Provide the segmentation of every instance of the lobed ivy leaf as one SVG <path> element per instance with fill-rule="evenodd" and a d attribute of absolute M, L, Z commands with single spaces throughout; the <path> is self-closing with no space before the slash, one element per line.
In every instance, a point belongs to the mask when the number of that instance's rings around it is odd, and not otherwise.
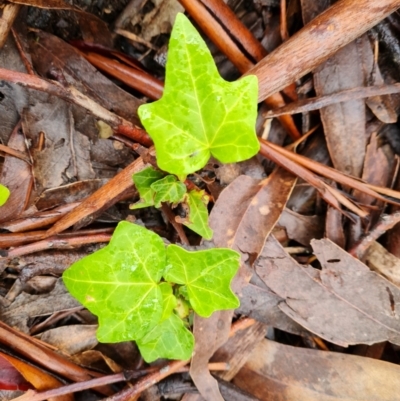
<path fill-rule="evenodd" d="M 132 178 L 137 189 L 139 193 L 141 200 L 138 202 L 130 206 L 131 209 L 135 209 L 148 207 L 154 205 L 154 200 L 155 192 L 150 186 L 155 182 L 161 179 L 164 175 L 160 172 L 156 170 L 152 167 L 148 167 L 134 174 Z"/>
<path fill-rule="evenodd" d="M 210 52 L 202 38 L 187 18 L 182 14 L 178 14 L 171 34 L 166 71 L 165 89 L 161 99 L 153 103 L 139 106 L 138 113 L 141 121 L 155 143 L 158 164 L 160 168 L 181 178 L 204 167 L 211 155 L 223 163 L 231 163 L 249 159 L 259 151 L 259 144 L 255 131 L 255 125 L 257 113 L 257 99 L 258 85 L 256 76 L 248 76 L 231 83 L 221 79 Z"/>
<path fill-rule="evenodd" d="M 145 361 L 149 363 L 159 358 L 186 360 L 191 358 L 194 346 L 194 338 L 192 333 L 185 327 L 183 321 L 173 313 L 169 318 L 163 321 L 152 329 L 149 333 L 137 342 L 140 352 Z"/>
<path fill-rule="evenodd" d="M 186 286 L 189 300 L 192 307 L 197 314 L 203 317 L 208 317 L 214 312 L 218 310 L 235 309 L 241 304 L 238 299 L 230 288 L 230 284 L 239 267 L 240 254 L 235 251 L 223 248 L 203 250 L 204 251 L 189 252 L 175 245 L 169 245 L 167 248 L 167 260 L 168 264 L 163 276 L 167 281 L 172 282 Z"/>
<path fill-rule="evenodd" d="M 177 305 L 177 298 L 174 296 L 171 284 L 169 283 L 164 282 L 160 284 L 160 288 L 162 293 L 163 303 L 163 310 L 161 318 L 161 321 L 165 320 L 170 317 L 170 316 Z"/>
<path fill-rule="evenodd" d="M 176 177 L 172 175 L 167 175 L 167 176 L 151 184 L 151 188 L 155 193 L 154 197 L 154 201 L 155 207 L 160 207 L 162 202 L 169 202 L 175 204 L 179 203 L 183 198 L 186 192 L 186 186 L 182 182 L 178 181 Z"/>
<path fill-rule="evenodd" d="M 186 218 L 182 218 L 178 216 L 175 218 L 178 222 L 183 224 L 201 236 L 205 239 L 209 240 L 213 237 L 213 232 L 208 223 L 208 218 L 209 218 L 207 206 L 209 198 L 203 190 L 199 191 L 193 190 L 187 193 L 186 202 L 188 211 L 187 212 L 188 214 Z"/>
<path fill-rule="evenodd" d="M 3 206 L 6 202 L 8 199 L 10 195 L 10 193 L 9 189 L 5 186 L 1 184 L 0 185 L 0 206 Z"/>
<path fill-rule="evenodd" d="M 109 245 L 75 263 L 63 273 L 63 280 L 68 290 L 73 296 L 99 318 L 99 326 L 96 337 L 102 342 L 118 342 L 130 340 L 136 340 L 142 337 L 158 324 L 163 314 L 163 295 L 159 283 L 166 264 L 166 253 L 164 243 L 158 235 L 143 227 L 123 221 L 119 223 L 111 239 Z"/>

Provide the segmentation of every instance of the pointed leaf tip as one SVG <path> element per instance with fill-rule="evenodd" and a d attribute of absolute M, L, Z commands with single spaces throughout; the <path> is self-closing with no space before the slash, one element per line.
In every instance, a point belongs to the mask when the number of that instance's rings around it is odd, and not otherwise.
<path fill-rule="evenodd" d="M 228 82 L 220 77 L 211 54 L 202 38 L 187 18 L 182 14 L 178 14 L 171 34 L 166 71 L 165 89 L 161 99 L 153 103 L 140 106 L 138 111 L 140 119 L 154 142 L 157 153 L 157 162 L 161 169 L 180 176 L 192 173 L 204 167 L 211 155 L 225 163 L 232 163 L 248 159 L 256 154 L 260 146 L 255 133 L 257 110 L 258 85 L 256 76 L 248 76 L 234 82 Z"/>

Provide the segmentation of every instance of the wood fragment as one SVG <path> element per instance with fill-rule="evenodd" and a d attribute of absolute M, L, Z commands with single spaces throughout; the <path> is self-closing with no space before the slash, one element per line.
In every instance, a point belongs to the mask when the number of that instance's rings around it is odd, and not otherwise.
<path fill-rule="evenodd" d="M 254 67 L 247 71 L 245 75 L 256 75 L 259 82 L 259 101 L 262 101 L 308 73 L 338 50 L 364 33 L 400 7 L 400 0 L 382 0 L 378 2 L 373 0 L 341 0 L 313 20 L 277 49 L 262 60 Z M 354 23 L 354 21 L 362 21 L 362 23 Z"/>
<path fill-rule="evenodd" d="M 3 48 L 13 24 L 20 10 L 21 6 L 17 4 L 4 4 L 2 10 L 2 14 L 0 18 L 0 49 Z"/>
<path fill-rule="evenodd" d="M 315 97 L 297 101 L 278 109 L 268 111 L 263 114 L 263 117 L 268 118 L 277 117 L 286 114 L 294 114 L 312 111 L 337 103 L 346 101 L 366 98 L 385 95 L 400 93 L 400 83 L 393 84 L 388 84 L 365 87 L 358 87 L 328 95 Z"/>

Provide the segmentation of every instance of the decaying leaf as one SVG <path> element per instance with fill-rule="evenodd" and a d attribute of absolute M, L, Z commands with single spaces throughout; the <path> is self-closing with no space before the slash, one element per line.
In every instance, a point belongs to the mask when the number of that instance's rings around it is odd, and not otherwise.
<path fill-rule="evenodd" d="M 10 193 L 8 200 L 8 202 L 1 207 L 0 222 L 4 222 L 18 217 L 24 210 L 28 202 L 31 191 L 33 181 L 31 168 L 28 163 L 24 161 L 9 155 L 6 155 L 2 168 L 0 178 L 0 182 L 9 189 Z M 14 129 L 9 139 L 8 146 L 23 153 L 27 154 L 24 136 L 20 128 L 20 123 Z"/>
<path fill-rule="evenodd" d="M 36 336 L 37 338 L 57 348 L 57 350 L 69 355 L 77 354 L 94 348 L 98 343 L 95 334 L 97 327 L 96 325 L 78 324 L 80 325 L 70 325 L 58 327 L 48 330 Z"/>
<path fill-rule="evenodd" d="M 365 262 L 369 267 L 372 270 L 380 274 L 399 287 L 400 287 L 400 259 L 386 250 L 382 245 L 375 241 L 368 249 L 365 256 Z"/>
<path fill-rule="evenodd" d="M 360 343 L 371 344 L 387 340 L 400 345 L 400 323 L 398 312 L 400 305 L 400 289 L 375 273 L 370 271 L 368 267 L 328 240 L 313 240 L 311 244 L 318 259 L 322 266 L 322 271 L 309 266 L 300 265 L 284 251 L 282 247 L 273 237 L 269 237 L 259 258 L 255 264 L 255 270 L 260 277 L 271 290 L 286 300 L 278 306 L 281 310 L 298 323 L 312 332 L 329 341 L 344 346 Z"/>
<path fill-rule="evenodd" d="M 364 160 L 367 138 L 365 130 L 365 103 L 364 99 L 359 99 L 332 105 L 322 108 L 320 112 L 329 151 L 331 158 L 336 169 L 348 174 L 360 177 Z M 318 95 L 325 95 L 364 85 L 364 74 L 361 67 L 361 59 L 356 42 L 352 42 L 346 46 L 316 68 L 313 75 L 315 89 Z M 308 0 L 301 0 L 304 21 L 309 22 L 317 15 L 321 13 L 333 3 L 332 1 L 316 2 Z"/>
<path fill-rule="evenodd" d="M 296 181 L 294 176 L 282 169 L 277 168 L 268 178 L 261 181 L 243 175 L 234 180 L 220 195 L 210 215 L 210 225 L 214 232 L 213 240 L 216 245 L 222 247 L 230 247 L 242 253 L 247 254 L 254 260 L 260 252 L 266 238 L 279 219 Z"/>
<path fill-rule="evenodd" d="M 247 363 L 234 379 L 234 383 L 255 396 L 261 401 L 297 401 L 301 400 L 314 401 L 397 401 L 400 390 L 400 382 L 397 378 L 400 373 L 400 368 L 394 364 L 368 358 L 331 352 L 313 350 L 285 345 L 264 339 L 254 349 Z"/>
<path fill-rule="evenodd" d="M 0 317 L 1 321 L 19 329 L 21 331 L 25 333 L 29 333 L 28 319 L 39 316 L 49 315 L 55 312 L 65 310 L 79 306 L 79 303 L 68 293 L 60 280 L 59 279 L 53 290 L 47 294 L 32 295 L 25 293 L 19 294 L 9 307 L 0 307 Z"/>

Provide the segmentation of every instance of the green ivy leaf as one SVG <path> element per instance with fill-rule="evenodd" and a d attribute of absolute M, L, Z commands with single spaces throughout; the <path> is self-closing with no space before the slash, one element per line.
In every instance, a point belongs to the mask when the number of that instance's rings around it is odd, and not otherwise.
<path fill-rule="evenodd" d="M 149 363 L 159 358 L 186 360 L 191 358 L 194 346 L 194 339 L 193 335 L 184 325 L 181 319 L 173 313 L 169 318 L 163 321 L 151 330 L 146 336 L 139 340 L 137 342 L 140 352 L 145 361 Z"/>
<path fill-rule="evenodd" d="M 171 34 L 166 71 L 165 89 L 161 99 L 153 103 L 140 106 L 138 111 L 141 121 L 154 141 L 157 154 L 157 162 L 161 169 L 181 177 L 194 172 L 204 167 L 211 155 L 223 163 L 231 163 L 249 159 L 259 151 L 259 144 L 255 131 L 258 85 L 256 76 L 248 76 L 231 83 L 221 79 L 212 57 L 205 43 L 197 31 L 183 14 L 178 14 Z"/>
<path fill-rule="evenodd" d="M 3 206 L 6 202 L 8 199 L 10 195 L 10 193 L 9 189 L 5 186 L 1 184 L 0 185 L 0 206 Z"/>
<path fill-rule="evenodd" d="M 140 339 L 158 324 L 162 316 L 163 308 L 162 290 L 159 284 L 166 262 L 166 253 L 164 243 L 158 235 L 143 227 L 126 222 L 120 222 L 107 246 L 75 263 L 63 273 L 63 281 L 70 293 L 93 313 L 99 317 L 99 328 L 97 332 L 97 338 L 102 342 L 117 342 Z"/>
<path fill-rule="evenodd" d="M 186 198 L 187 212 L 188 214 L 186 218 L 176 217 L 176 221 L 183 224 L 201 236 L 205 239 L 209 240 L 213 237 L 213 232 L 208 223 L 208 218 L 209 218 L 207 206 L 209 198 L 202 189 L 202 191 L 193 190 L 188 193 Z"/>
<path fill-rule="evenodd" d="M 175 245 L 169 245 L 167 248 L 167 267 L 164 274 L 164 278 L 168 281 L 186 286 L 190 303 L 196 313 L 203 317 L 208 317 L 217 310 L 234 309 L 241 304 L 230 288 L 230 284 L 239 267 L 240 254 L 235 251 L 228 249 L 220 248 L 194 252 L 189 252 Z"/>
<path fill-rule="evenodd" d="M 162 293 L 163 303 L 163 311 L 162 315 L 161 320 L 162 321 L 168 318 L 169 318 L 172 313 L 172 312 L 177 305 L 177 298 L 174 296 L 171 284 L 165 282 L 160 284 L 160 288 Z"/>
<path fill-rule="evenodd" d="M 179 203 L 183 198 L 186 192 L 186 186 L 182 182 L 178 181 L 176 177 L 171 175 L 167 175 L 167 176 L 151 184 L 151 189 L 155 192 L 154 201 L 155 207 L 160 207 L 162 202 L 169 202 L 175 204 Z"/>
<path fill-rule="evenodd" d="M 134 174 L 132 178 L 137 189 L 139 193 L 141 200 L 135 204 L 130 206 L 131 209 L 135 209 L 148 207 L 154 205 L 154 198 L 155 194 L 153 189 L 151 187 L 152 184 L 158 180 L 160 180 L 164 175 L 160 172 L 156 170 L 152 167 L 148 167 Z"/>

